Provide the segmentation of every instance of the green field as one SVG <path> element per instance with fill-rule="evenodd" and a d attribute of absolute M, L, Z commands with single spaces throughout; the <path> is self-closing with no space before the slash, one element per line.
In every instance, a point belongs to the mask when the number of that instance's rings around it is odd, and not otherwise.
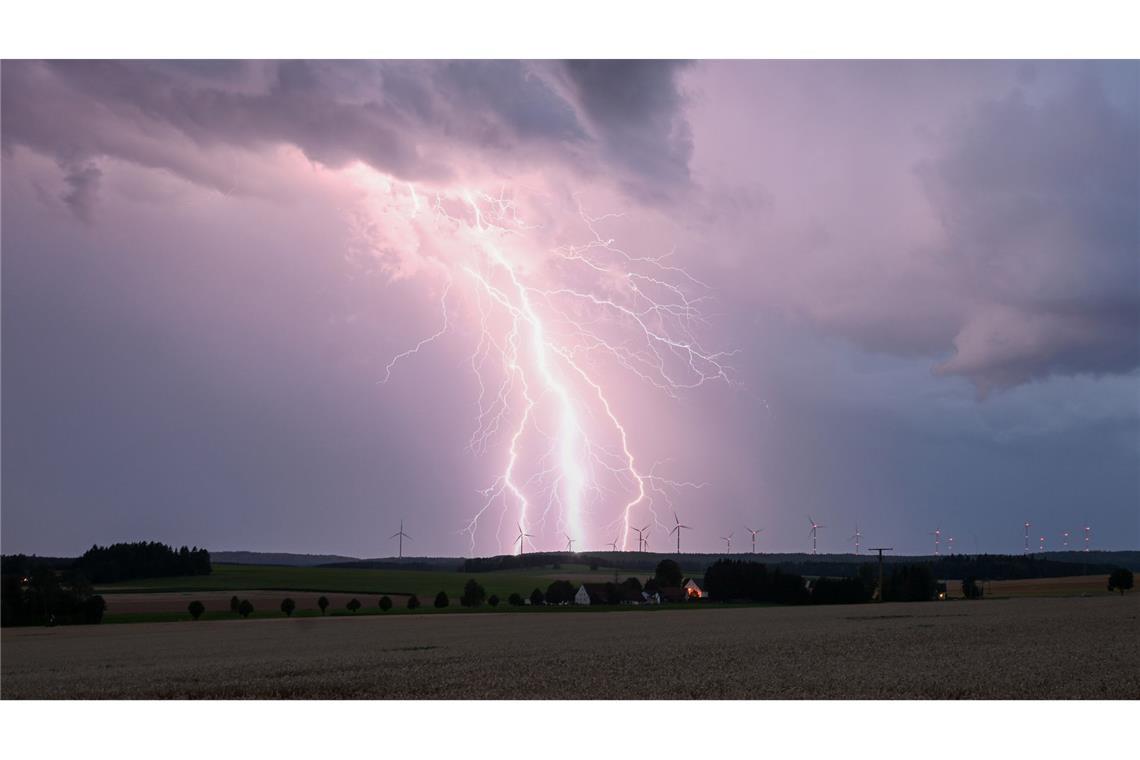
<path fill-rule="evenodd" d="M 512 592 L 527 595 L 536 587 L 544 590 L 553 580 L 590 581 L 604 582 L 615 577 L 612 569 L 591 570 L 585 565 L 563 565 L 561 569 L 541 568 L 479 573 L 376 569 L 357 569 L 215 564 L 211 575 L 156 578 L 101 585 L 96 590 L 105 592 L 272 590 L 386 594 L 415 594 L 427 604 L 441 590 L 457 600 L 467 579 L 474 578 L 483 586 L 488 595 L 495 594 L 505 600 Z M 622 570 L 617 577 L 621 581 L 632 573 Z"/>

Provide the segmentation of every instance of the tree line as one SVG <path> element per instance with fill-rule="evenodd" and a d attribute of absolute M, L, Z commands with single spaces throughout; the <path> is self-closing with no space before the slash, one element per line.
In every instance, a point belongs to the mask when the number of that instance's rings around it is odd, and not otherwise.
<path fill-rule="evenodd" d="M 212 571 L 210 555 L 206 549 L 182 547 L 177 550 L 158 542 L 136 542 L 132 543 L 118 543 L 103 547 L 95 545 L 75 561 L 74 568 L 94 583 L 107 583 L 144 578 L 182 576 L 209 575 Z"/>

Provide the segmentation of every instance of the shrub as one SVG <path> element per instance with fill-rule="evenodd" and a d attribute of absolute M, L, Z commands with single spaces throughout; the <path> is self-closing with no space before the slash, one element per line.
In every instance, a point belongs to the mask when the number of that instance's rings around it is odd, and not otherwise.
<path fill-rule="evenodd" d="M 532 605 L 540 605 L 544 604 L 544 597 L 543 593 L 540 589 L 536 588 L 532 592 L 530 596 L 530 601 Z"/>
<path fill-rule="evenodd" d="M 351 598 L 345 607 L 353 614 L 362 606 L 359 600 L 355 598 Z"/>
<path fill-rule="evenodd" d="M 281 603 L 280 607 L 281 611 L 285 613 L 287 617 L 290 617 L 295 609 L 296 605 L 294 600 L 290 598 L 285 598 Z"/>
<path fill-rule="evenodd" d="M 188 604 L 188 611 L 193 620 L 198 620 L 205 610 L 204 604 L 196 599 Z"/>
<path fill-rule="evenodd" d="M 450 603 L 449 599 L 446 593 L 442 590 L 435 596 L 434 603 L 435 608 L 440 609 L 448 607 Z"/>
<path fill-rule="evenodd" d="M 84 623 L 95 624 L 100 623 L 106 609 L 106 603 L 102 596 L 98 595 L 87 597 L 81 604 L 81 618 Z"/>
<path fill-rule="evenodd" d="M 521 595 L 516 592 L 509 594 L 508 600 L 508 604 L 512 606 L 522 606 L 524 601 Z"/>
<path fill-rule="evenodd" d="M 469 579 L 466 583 L 462 594 L 460 600 L 461 605 L 465 607 L 477 607 L 481 605 L 486 597 L 486 593 L 484 589 L 478 582 L 473 579 Z"/>
<path fill-rule="evenodd" d="M 642 584 L 639 579 L 635 577 L 628 577 L 621 585 L 626 589 L 640 594 L 643 590 Z"/>
<path fill-rule="evenodd" d="M 422 606 L 417 596 L 413 594 L 408 598 L 407 605 L 407 609 L 414 610 Z"/>
<path fill-rule="evenodd" d="M 487 599 L 488 604 L 493 607 L 497 607 L 500 602 L 499 597 L 493 594 Z"/>
<path fill-rule="evenodd" d="M 318 606 L 321 612 L 322 616 L 326 614 L 326 611 L 329 605 L 329 601 L 326 596 L 321 596 L 318 600 Z"/>
<path fill-rule="evenodd" d="M 236 595 L 233 595 L 229 603 L 230 611 L 235 614 L 239 613 L 240 601 Z"/>
<path fill-rule="evenodd" d="M 385 595 L 380 598 L 379 603 L 379 608 L 385 612 L 389 611 L 392 607 L 392 602 L 390 598 Z"/>
<path fill-rule="evenodd" d="M 253 605 L 247 600 L 242 600 L 239 605 L 238 612 L 243 619 L 248 618 L 250 614 L 254 611 Z"/>
<path fill-rule="evenodd" d="M 1132 571 L 1125 568 L 1118 568 L 1111 573 L 1108 580 L 1108 591 L 1118 590 L 1123 597 L 1125 591 L 1133 588 L 1134 578 Z"/>

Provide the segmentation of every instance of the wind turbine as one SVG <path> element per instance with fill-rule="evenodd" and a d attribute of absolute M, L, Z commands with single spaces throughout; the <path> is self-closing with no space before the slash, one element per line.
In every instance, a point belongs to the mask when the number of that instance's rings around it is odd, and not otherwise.
<path fill-rule="evenodd" d="M 642 528 L 631 527 L 630 530 L 638 533 L 638 551 L 640 552 L 644 550 L 642 548 L 643 544 L 643 535 L 646 530 L 648 530 L 648 525 Z"/>
<path fill-rule="evenodd" d="M 1029 528 L 1031 527 L 1031 523 L 1027 520 L 1024 524 L 1025 533 L 1024 534 L 1024 553 L 1027 554 L 1029 553 Z"/>
<path fill-rule="evenodd" d="M 403 525 L 403 521 L 401 518 L 400 525 L 400 529 L 397 533 L 392 535 L 389 540 L 393 538 L 398 538 L 399 540 L 398 557 L 402 559 L 402 542 L 405 537 L 410 541 L 411 537 L 404 532 Z"/>
<path fill-rule="evenodd" d="M 758 533 L 763 532 L 764 528 L 754 530 L 746 527 L 746 531 L 747 529 L 751 535 L 752 549 L 752 553 L 756 555 L 756 538 Z"/>
<path fill-rule="evenodd" d="M 935 556 L 940 556 L 940 541 L 941 533 L 940 529 L 936 529 L 935 531 L 928 534 L 935 537 Z"/>
<path fill-rule="evenodd" d="M 524 553 L 525 545 L 525 538 L 534 538 L 531 534 L 525 532 L 521 527 L 521 523 L 517 523 L 519 534 L 515 542 L 519 544 L 519 552 L 520 556 Z"/>
<path fill-rule="evenodd" d="M 734 531 L 729 533 L 729 535 L 725 537 L 721 537 L 721 540 L 725 541 L 727 546 L 726 551 L 727 555 L 731 553 L 731 540 L 734 534 Z"/>
<path fill-rule="evenodd" d="M 649 542 L 649 536 L 651 531 L 646 530 L 645 535 L 643 542 L 644 547 L 644 551 L 648 552 Z"/>
<path fill-rule="evenodd" d="M 1039 540 L 1040 545 L 1039 546 L 1039 551 L 1044 554 L 1045 548 L 1045 537 L 1041 536 Z"/>
<path fill-rule="evenodd" d="M 679 518 L 675 511 L 674 515 L 675 519 L 675 525 L 669 534 L 676 533 L 677 535 L 677 554 L 681 553 L 680 545 L 681 541 L 681 534 L 684 529 L 692 529 L 691 527 L 680 523 Z"/>
<path fill-rule="evenodd" d="M 1086 552 L 1090 551 L 1090 537 L 1091 527 L 1086 524 L 1084 528 L 1084 540 L 1085 546 L 1084 551 Z"/>
<path fill-rule="evenodd" d="M 618 536 L 615 536 L 615 540 L 609 543 L 611 547 L 611 551 L 616 552 L 617 548 Z"/>
<path fill-rule="evenodd" d="M 1070 531 L 1063 531 L 1062 535 L 1063 539 L 1063 549 L 1068 552 L 1069 546 L 1069 541 Z"/>
<path fill-rule="evenodd" d="M 848 541 L 854 540 L 855 544 L 855 552 L 858 556 L 860 552 L 860 541 L 863 535 L 860 531 L 856 522 L 855 528 L 855 532 L 853 536 L 849 537 Z"/>
<path fill-rule="evenodd" d="M 949 549 L 949 553 L 952 557 L 954 553 L 953 550 L 953 544 L 954 540 L 953 536 L 948 538 Z"/>
<path fill-rule="evenodd" d="M 567 552 L 573 553 L 573 544 L 575 540 L 571 538 L 568 534 L 564 534 L 567 539 Z"/>
<path fill-rule="evenodd" d="M 818 529 L 826 527 L 826 526 L 817 523 L 809 515 L 809 523 L 811 524 L 810 533 L 812 540 L 812 553 L 813 555 L 817 554 L 817 533 Z"/>

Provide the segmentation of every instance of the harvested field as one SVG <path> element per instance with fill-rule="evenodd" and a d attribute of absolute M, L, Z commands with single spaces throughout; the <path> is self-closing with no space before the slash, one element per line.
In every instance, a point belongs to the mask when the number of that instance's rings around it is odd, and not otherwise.
<path fill-rule="evenodd" d="M 781 607 L 609 613 L 418 615 L 172 623 L 3 630 L 0 687 L 3 698 L 953 698 L 1140 698 L 1140 595 L 1106 595 L 1099 597 L 786 608 Z"/>

